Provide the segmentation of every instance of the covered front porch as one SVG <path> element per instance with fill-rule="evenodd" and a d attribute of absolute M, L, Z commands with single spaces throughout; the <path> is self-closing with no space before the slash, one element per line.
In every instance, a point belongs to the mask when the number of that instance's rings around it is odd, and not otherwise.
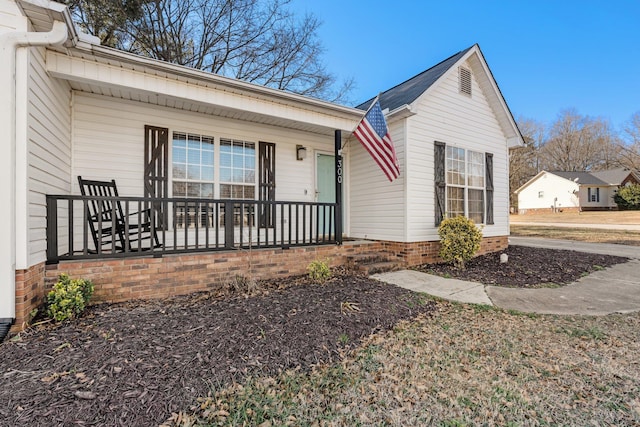
<path fill-rule="evenodd" d="M 281 248 L 286 249 L 298 246 L 334 245 L 342 243 L 342 223 L 341 208 L 338 203 L 287 201 L 267 201 L 223 199 L 126 197 L 109 195 L 47 195 L 47 263 L 51 264 L 66 260 L 124 258 L 146 256 L 161 257 L 167 255 L 245 249 Z"/>

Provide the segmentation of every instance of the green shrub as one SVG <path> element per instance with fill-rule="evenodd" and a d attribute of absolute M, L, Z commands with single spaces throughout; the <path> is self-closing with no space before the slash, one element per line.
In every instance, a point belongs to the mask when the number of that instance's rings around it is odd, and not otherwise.
<path fill-rule="evenodd" d="M 315 260 L 308 265 L 307 270 L 312 281 L 318 283 L 322 283 L 331 277 L 331 272 L 327 262 L 319 260 Z"/>
<path fill-rule="evenodd" d="M 72 279 L 66 274 L 61 274 L 57 282 L 47 296 L 47 315 L 57 321 L 62 321 L 73 318 L 80 314 L 84 309 L 94 290 L 94 285 L 90 280 L 82 279 Z"/>
<path fill-rule="evenodd" d="M 640 210 L 640 184 L 633 184 L 631 185 L 625 186 L 619 189 L 614 196 L 614 200 L 620 210 Z"/>
<path fill-rule="evenodd" d="M 482 238 L 482 233 L 472 220 L 462 216 L 458 216 L 453 218 L 449 218 L 442 221 L 438 229 L 438 233 L 440 237 L 440 242 L 441 246 L 439 255 L 444 261 L 453 263 L 456 268 L 464 269 L 465 262 L 471 259 L 479 249 Z"/>

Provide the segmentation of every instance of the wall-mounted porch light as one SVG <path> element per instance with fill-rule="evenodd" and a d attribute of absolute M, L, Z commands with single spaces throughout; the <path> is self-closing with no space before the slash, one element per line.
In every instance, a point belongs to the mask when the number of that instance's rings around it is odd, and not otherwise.
<path fill-rule="evenodd" d="M 296 159 L 300 161 L 305 159 L 307 155 L 307 148 L 301 145 L 296 145 Z"/>

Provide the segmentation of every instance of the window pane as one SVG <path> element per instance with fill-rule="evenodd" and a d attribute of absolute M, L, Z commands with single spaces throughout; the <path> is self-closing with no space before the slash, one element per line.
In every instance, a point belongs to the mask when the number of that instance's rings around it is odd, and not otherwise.
<path fill-rule="evenodd" d="M 186 163 L 186 149 L 184 148 L 177 147 L 174 145 L 172 154 L 173 156 L 173 162 L 176 163 Z"/>
<path fill-rule="evenodd" d="M 200 197 L 200 184 L 198 183 L 187 183 L 187 197 Z"/>
<path fill-rule="evenodd" d="M 222 167 L 220 169 L 220 181 L 224 182 L 228 182 L 231 181 L 231 170 L 230 168 Z"/>
<path fill-rule="evenodd" d="M 176 197 L 182 197 L 186 196 L 186 183 L 182 182 L 175 182 L 174 180 L 173 187 L 173 196 Z"/>
<path fill-rule="evenodd" d="M 201 154 L 201 161 L 203 166 L 208 165 L 213 166 L 214 160 L 213 151 L 205 151 L 203 150 Z"/>
<path fill-rule="evenodd" d="M 199 149 L 195 150 L 190 147 L 189 146 L 188 153 L 188 163 L 193 164 L 200 164 L 200 153 Z"/>
<path fill-rule="evenodd" d="M 213 198 L 214 196 L 214 191 L 213 184 L 200 184 L 201 187 L 200 192 L 200 197 L 209 198 Z"/>
<path fill-rule="evenodd" d="M 191 180 L 199 180 L 201 179 L 200 174 L 200 166 L 198 165 L 188 165 L 187 170 L 187 178 Z"/>
<path fill-rule="evenodd" d="M 245 186 L 244 197 L 246 199 L 255 199 L 255 187 L 253 186 Z"/>
<path fill-rule="evenodd" d="M 484 190 L 477 190 L 469 189 L 468 192 L 469 201 L 468 203 L 469 211 L 468 218 L 472 219 L 475 223 L 480 224 L 484 223 Z"/>
<path fill-rule="evenodd" d="M 447 217 L 449 218 L 461 215 L 464 215 L 464 188 L 456 187 L 447 187 Z"/>
<path fill-rule="evenodd" d="M 227 153 L 223 153 L 221 149 L 220 160 L 220 166 L 223 167 L 231 167 L 232 163 L 231 162 L 231 155 Z"/>
<path fill-rule="evenodd" d="M 483 153 L 469 151 L 468 154 L 469 161 L 467 167 L 469 175 L 467 184 L 472 187 L 484 187 L 484 157 Z"/>
<path fill-rule="evenodd" d="M 174 133 L 173 136 L 173 146 L 175 147 L 179 147 L 183 148 L 186 147 L 186 135 L 182 133 Z"/>
<path fill-rule="evenodd" d="M 255 169 L 255 153 L 252 154 L 254 155 L 246 156 L 245 159 L 245 168 L 251 169 Z"/>
<path fill-rule="evenodd" d="M 201 170 L 201 179 L 205 181 L 213 181 L 214 177 L 214 172 L 213 167 L 207 167 L 203 166 Z"/>
<path fill-rule="evenodd" d="M 231 142 L 228 140 L 221 140 L 220 145 L 220 149 L 221 153 L 230 153 L 231 151 Z"/>
<path fill-rule="evenodd" d="M 221 184 L 220 187 L 220 197 L 224 199 L 228 199 L 231 198 L 231 185 L 225 184 Z"/>
<path fill-rule="evenodd" d="M 465 185 L 465 153 L 464 149 L 448 146 L 447 145 L 446 160 L 446 178 L 448 184 L 457 185 Z"/>
<path fill-rule="evenodd" d="M 176 179 L 182 179 L 186 178 L 186 165 L 180 164 L 175 164 L 174 162 L 173 169 L 173 178 Z"/>

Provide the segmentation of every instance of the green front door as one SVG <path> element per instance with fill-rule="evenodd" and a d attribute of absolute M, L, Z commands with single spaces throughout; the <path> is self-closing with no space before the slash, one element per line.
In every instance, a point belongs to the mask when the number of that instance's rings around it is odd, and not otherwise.
<path fill-rule="evenodd" d="M 316 153 L 316 198 L 317 202 L 335 203 L 335 157 L 332 155 Z M 320 209 L 317 222 L 318 226 L 318 236 L 326 236 L 333 235 L 335 227 L 333 216 L 333 210 L 328 208 Z"/>

